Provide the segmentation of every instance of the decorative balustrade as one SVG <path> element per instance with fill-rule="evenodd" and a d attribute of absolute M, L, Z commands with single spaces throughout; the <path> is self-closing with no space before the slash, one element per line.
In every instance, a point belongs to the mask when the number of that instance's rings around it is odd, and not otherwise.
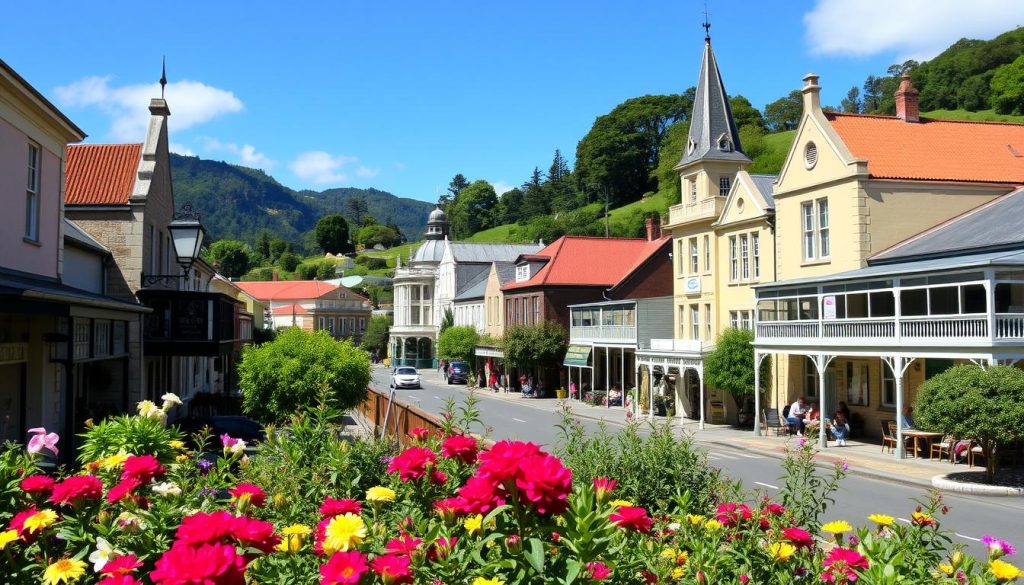
<path fill-rule="evenodd" d="M 895 321 L 890 319 L 872 319 L 870 320 L 839 320 L 822 322 L 822 333 L 824 337 L 845 338 L 862 338 L 866 337 L 885 338 L 891 338 L 895 336 Z"/>
<path fill-rule="evenodd" d="M 1017 339 L 1024 338 L 1024 314 L 997 314 L 995 317 L 995 338 L 1000 339 Z"/>
<path fill-rule="evenodd" d="M 669 225 L 674 225 L 691 221 L 710 218 L 716 218 L 720 215 L 725 203 L 726 197 L 716 196 L 689 203 L 682 203 L 669 207 Z"/>
<path fill-rule="evenodd" d="M 878 343 L 887 344 L 917 340 L 957 340 L 1024 339 L 1024 314 L 997 314 L 991 338 L 988 318 L 984 316 L 915 317 L 845 320 L 799 321 L 783 321 L 757 322 L 756 334 L 759 341 L 768 342 L 774 340 L 815 339 L 824 343 L 857 340 L 872 340 Z"/>
<path fill-rule="evenodd" d="M 621 340 L 636 341 L 636 326 L 602 325 L 596 326 L 572 326 L 570 329 L 570 342 L 580 341 L 603 340 Z"/>
<path fill-rule="evenodd" d="M 765 322 L 763 323 L 758 323 L 756 332 L 758 338 L 818 338 L 820 334 L 819 322 Z"/>
<path fill-rule="evenodd" d="M 988 324 L 986 318 L 967 318 L 959 317 L 941 318 L 930 317 L 926 318 L 904 318 L 900 325 L 901 336 L 906 338 L 988 338 Z"/>

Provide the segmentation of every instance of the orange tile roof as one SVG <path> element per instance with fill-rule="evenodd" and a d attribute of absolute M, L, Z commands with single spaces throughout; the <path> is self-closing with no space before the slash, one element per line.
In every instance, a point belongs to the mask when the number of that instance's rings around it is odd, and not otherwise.
<path fill-rule="evenodd" d="M 586 237 L 580 236 L 564 236 L 529 257 L 548 257 L 549 261 L 525 282 L 510 282 L 501 288 L 506 291 L 538 286 L 599 286 L 610 287 L 619 283 L 670 240 L 669 235 L 654 241 L 643 239 Z"/>
<path fill-rule="evenodd" d="M 67 155 L 65 185 L 65 203 L 71 205 L 124 205 L 128 203 L 134 185 L 142 148 L 142 144 L 105 144 L 101 145 L 72 145 L 67 147 Z"/>
<path fill-rule="evenodd" d="M 1024 184 L 1024 125 L 1007 123 L 941 120 L 922 118 L 916 123 L 908 123 L 896 117 L 825 112 L 825 116 L 856 158 L 867 160 L 870 175 L 875 178 Z"/>
<path fill-rule="evenodd" d="M 272 315 L 305 315 L 309 313 L 309 310 L 298 304 L 293 304 L 291 305 L 276 307 L 272 309 Z"/>
<path fill-rule="evenodd" d="M 237 286 L 250 295 L 261 301 L 282 300 L 298 300 L 319 298 L 342 287 L 335 286 L 322 281 L 312 280 L 301 280 L 299 281 L 264 281 L 234 282 Z"/>

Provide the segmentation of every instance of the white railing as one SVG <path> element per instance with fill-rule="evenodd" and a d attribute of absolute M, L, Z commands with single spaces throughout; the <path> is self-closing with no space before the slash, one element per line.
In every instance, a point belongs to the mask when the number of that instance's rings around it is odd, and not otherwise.
<path fill-rule="evenodd" d="M 599 326 L 572 326 L 570 329 L 570 343 L 577 341 L 596 340 L 623 340 L 636 341 L 636 326 L 630 326 L 597 325 Z"/>
<path fill-rule="evenodd" d="M 726 197 L 721 197 L 717 196 L 704 199 L 691 203 L 682 203 L 669 207 L 669 224 L 672 225 L 693 220 L 709 218 L 717 218 L 721 213 Z"/>
<path fill-rule="evenodd" d="M 649 344 L 649 349 L 656 351 L 674 351 L 681 352 L 700 353 L 703 348 L 702 340 L 670 339 L 650 339 Z"/>
<path fill-rule="evenodd" d="M 823 337 L 846 338 L 863 338 L 867 337 L 880 338 L 891 338 L 895 336 L 895 321 L 891 319 L 871 320 L 862 320 L 822 321 L 822 333 Z"/>
<path fill-rule="evenodd" d="M 983 317 L 960 317 L 938 318 L 934 317 L 916 318 L 905 317 L 901 320 L 900 329 L 901 337 L 908 338 L 988 338 L 988 326 L 987 319 Z"/>
<path fill-rule="evenodd" d="M 987 318 L 982 316 L 959 316 L 939 317 L 930 316 L 926 317 L 904 317 L 898 320 L 894 318 L 842 320 L 800 321 L 781 321 L 759 322 L 756 329 L 756 335 L 759 341 L 769 341 L 779 339 L 817 339 L 823 341 L 841 341 L 857 339 L 870 339 L 882 343 L 890 343 L 902 340 L 929 339 L 989 339 L 989 328 Z M 1024 338 L 1024 315 L 996 315 L 995 338 Z"/>
<path fill-rule="evenodd" d="M 757 324 L 756 334 L 758 338 L 818 338 L 820 334 L 819 322 L 764 322 Z"/>
<path fill-rule="evenodd" d="M 1016 313 L 1011 314 L 996 314 L 995 319 L 995 336 L 997 339 L 1018 338 L 1024 338 L 1024 314 Z"/>

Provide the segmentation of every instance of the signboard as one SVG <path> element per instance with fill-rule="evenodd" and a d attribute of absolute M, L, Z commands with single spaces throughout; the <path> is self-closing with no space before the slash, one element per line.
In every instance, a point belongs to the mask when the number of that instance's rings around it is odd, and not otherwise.
<path fill-rule="evenodd" d="M 701 277 L 692 276 L 685 279 L 685 293 L 690 294 L 701 293 Z"/>
<path fill-rule="evenodd" d="M 829 320 L 833 320 L 837 318 L 836 305 L 836 297 L 833 295 L 822 297 L 822 305 L 823 319 Z"/>
<path fill-rule="evenodd" d="M 566 366 L 589 367 L 588 362 L 591 350 L 591 346 L 577 345 L 570 345 L 567 349 L 565 357 L 562 364 Z"/>
<path fill-rule="evenodd" d="M 19 363 L 27 361 L 27 353 L 28 343 L 5 343 L 0 345 L 0 365 L 12 363 Z"/>

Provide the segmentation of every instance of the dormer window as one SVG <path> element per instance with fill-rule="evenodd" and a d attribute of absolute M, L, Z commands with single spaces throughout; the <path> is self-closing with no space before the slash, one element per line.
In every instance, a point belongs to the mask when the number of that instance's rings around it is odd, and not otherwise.
<path fill-rule="evenodd" d="M 523 282 L 529 280 L 530 276 L 530 268 L 529 264 L 524 264 L 516 267 L 516 282 Z"/>
<path fill-rule="evenodd" d="M 693 139 L 691 137 L 688 141 L 687 148 L 687 154 L 691 154 L 694 152 L 696 145 Z"/>
<path fill-rule="evenodd" d="M 725 133 L 719 137 L 718 142 L 718 149 L 723 152 L 728 152 L 732 150 L 732 146 L 729 138 Z"/>

